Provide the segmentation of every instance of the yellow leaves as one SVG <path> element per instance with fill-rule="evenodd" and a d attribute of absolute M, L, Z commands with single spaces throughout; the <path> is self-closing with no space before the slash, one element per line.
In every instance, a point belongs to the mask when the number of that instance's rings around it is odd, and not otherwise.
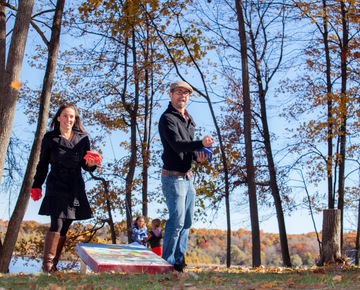
<path fill-rule="evenodd" d="M 258 273 L 261 272 L 259 273 L 264 273 L 266 269 L 265 270 L 265 266 L 261 265 L 261 266 L 254 268 L 253 271 Z"/>
<path fill-rule="evenodd" d="M 356 4 L 356 0 L 347 0 L 347 3 L 351 5 L 355 5 Z"/>
<path fill-rule="evenodd" d="M 81 19 L 83 20 L 89 18 L 90 14 L 97 10 L 103 2 L 103 0 L 88 0 L 88 1 L 83 3 L 78 9 L 80 14 L 82 14 Z"/>
<path fill-rule="evenodd" d="M 268 269 L 268 273 L 279 273 L 283 272 L 283 268 L 281 267 L 275 266 L 277 267 L 269 267 Z"/>

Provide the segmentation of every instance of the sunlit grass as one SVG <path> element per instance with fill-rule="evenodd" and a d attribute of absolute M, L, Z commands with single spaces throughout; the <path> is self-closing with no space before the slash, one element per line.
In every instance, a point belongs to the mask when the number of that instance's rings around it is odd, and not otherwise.
<path fill-rule="evenodd" d="M 173 272 L 165 274 L 142 274 L 120 273 L 113 272 L 105 273 L 94 273 L 90 271 L 86 274 L 82 274 L 78 271 L 69 271 L 59 272 L 50 275 L 41 273 L 28 275 L 20 274 L 4 274 L 0 275 L 0 289 L 87 289 L 219 289 L 290 289 L 294 288 L 299 289 L 360 289 L 360 268 L 352 266 L 330 266 L 326 267 L 307 269 L 290 269 L 279 267 L 267 268 L 261 267 L 253 269 L 244 267 L 233 267 L 229 268 L 223 267 L 192 267 L 188 269 L 183 273 Z"/>

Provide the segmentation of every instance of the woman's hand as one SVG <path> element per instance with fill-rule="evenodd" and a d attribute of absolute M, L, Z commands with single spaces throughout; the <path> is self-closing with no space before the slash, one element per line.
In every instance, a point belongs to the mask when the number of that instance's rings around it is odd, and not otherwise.
<path fill-rule="evenodd" d="M 30 190 L 30 194 L 31 198 L 35 201 L 39 200 L 42 196 L 42 189 L 40 188 L 31 188 Z"/>
<path fill-rule="evenodd" d="M 85 161 L 85 164 L 89 166 L 90 167 L 96 166 L 100 166 L 102 161 L 102 158 L 97 152 L 87 151 L 87 153 L 84 157 Z"/>

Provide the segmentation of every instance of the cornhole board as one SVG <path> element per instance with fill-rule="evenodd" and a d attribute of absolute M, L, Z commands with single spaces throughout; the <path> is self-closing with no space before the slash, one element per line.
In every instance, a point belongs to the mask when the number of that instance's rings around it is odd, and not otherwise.
<path fill-rule="evenodd" d="M 124 244 L 94 244 L 80 243 L 76 245 L 76 251 L 81 260 L 81 273 L 86 273 L 86 265 L 95 272 L 105 272 L 112 271 L 130 273 L 147 273 L 151 274 L 166 273 L 173 270 L 173 265 L 170 264 L 165 260 L 145 247 L 140 245 Z"/>

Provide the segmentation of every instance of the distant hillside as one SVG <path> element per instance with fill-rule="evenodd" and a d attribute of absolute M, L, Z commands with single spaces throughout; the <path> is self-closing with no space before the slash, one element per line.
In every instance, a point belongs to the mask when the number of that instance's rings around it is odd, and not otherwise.
<path fill-rule="evenodd" d="M 217 229 L 191 229 L 186 260 L 187 263 L 200 264 L 226 264 L 226 231 Z M 315 232 L 306 234 L 288 235 L 288 241 L 292 264 L 294 266 L 313 266 L 316 262 L 319 256 L 319 246 Z M 20 230 L 16 248 L 15 255 L 25 255 L 33 257 L 41 257 L 43 244 L 43 233 L 48 229 L 48 224 L 40 224 L 34 221 L 24 221 Z M 105 226 L 97 231 L 93 237 L 84 230 L 92 228 L 91 225 L 75 225 L 71 229 L 66 246 L 66 252 L 63 258 L 72 259 L 78 258 L 74 250 L 76 243 L 81 242 L 88 241 L 87 238 L 91 237 L 90 243 L 111 243 L 109 228 Z M 232 232 L 231 253 L 231 265 L 252 266 L 252 258 L 251 231 L 240 229 Z M 280 241 L 278 234 L 265 233 L 261 232 L 261 251 L 262 264 L 267 267 L 274 266 L 281 266 L 282 264 Z M 354 247 L 356 232 L 344 233 L 344 248 L 346 253 Z M 124 229 L 124 223 L 117 225 L 117 244 L 123 244 L 127 243 L 126 229 Z M 0 236 L 3 240 L 8 223 L 0 219 Z"/>

